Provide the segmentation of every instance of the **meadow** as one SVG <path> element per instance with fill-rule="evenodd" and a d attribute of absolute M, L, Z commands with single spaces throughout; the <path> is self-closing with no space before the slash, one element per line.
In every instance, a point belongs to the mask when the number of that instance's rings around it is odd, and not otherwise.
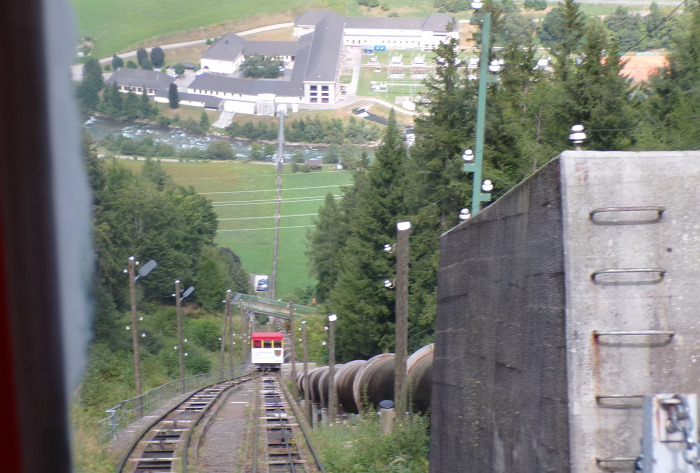
<path fill-rule="evenodd" d="M 276 196 L 276 174 L 274 165 L 235 161 L 194 163 L 162 162 L 161 166 L 179 184 L 192 187 L 212 202 L 219 219 L 219 229 L 216 242 L 220 246 L 229 248 L 240 257 L 244 268 L 248 273 L 272 275 Z M 341 194 L 341 187 L 350 184 L 352 177 L 351 172 L 335 170 L 325 165 L 323 170 L 304 173 L 293 173 L 287 165 L 283 170 L 282 183 L 276 293 L 276 298 L 286 298 L 294 295 L 296 289 L 304 289 L 316 283 L 309 273 L 307 234 L 313 227 L 313 221 L 328 192 L 339 198 Z M 129 160 L 123 162 L 129 167 L 139 169 L 143 162 Z"/>
<path fill-rule="evenodd" d="M 249 0 L 238 0 L 227 2 L 215 0 L 121 0 L 110 2 L 90 0 L 70 0 L 76 16 L 79 38 L 92 38 L 95 42 L 93 55 L 100 58 L 131 50 L 141 46 L 165 44 L 182 41 L 212 38 L 229 31 L 235 32 L 266 25 L 293 21 L 300 13 L 313 8 L 327 8 L 344 15 L 359 16 L 368 15 L 386 16 L 390 10 L 404 16 L 422 16 L 434 11 L 431 0 L 388 0 L 381 2 L 389 7 L 388 12 L 377 8 L 370 10 L 357 4 L 356 0 L 269 0 L 262 3 Z"/>

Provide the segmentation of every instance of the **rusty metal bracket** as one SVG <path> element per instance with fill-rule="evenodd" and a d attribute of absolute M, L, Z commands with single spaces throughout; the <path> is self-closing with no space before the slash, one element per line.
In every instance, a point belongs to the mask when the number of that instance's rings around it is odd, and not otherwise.
<path fill-rule="evenodd" d="M 660 268 L 618 268 L 616 269 L 604 269 L 595 271 L 590 275 L 593 282 L 601 283 L 599 277 L 605 275 L 632 274 L 657 274 L 656 278 L 650 281 L 644 281 L 654 283 L 659 282 L 663 279 L 668 270 Z"/>
<path fill-rule="evenodd" d="M 607 213 L 652 212 L 655 214 L 653 218 L 639 222 L 640 223 L 650 223 L 658 221 L 661 219 L 663 214 L 666 209 L 661 206 L 635 206 L 631 207 L 607 207 L 597 208 L 589 212 L 589 219 L 595 223 L 606 223 L 596 220 L 596 216 L 600 214 Z M 633 222 L 621 222 L 612 221 L 607 223 L 635 223 Z"/>

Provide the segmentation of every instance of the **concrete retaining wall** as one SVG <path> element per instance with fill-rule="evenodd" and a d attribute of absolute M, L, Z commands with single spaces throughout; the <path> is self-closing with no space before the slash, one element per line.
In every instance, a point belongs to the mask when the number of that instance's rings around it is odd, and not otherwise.
<path fill-rule="evenodd" d="M 583 152 L 564 152 L 543 169 L 471 219 L 442 236 L 433 378 L 430 472 L 568 472 L 633 471 L 633 462 L 604 462 L 612 458 L 633 458 L 641 454 L 641 394 L 700 391 L 700 326 L 694 309 L 700 306 L 700 224 L 700 152 Z"/>

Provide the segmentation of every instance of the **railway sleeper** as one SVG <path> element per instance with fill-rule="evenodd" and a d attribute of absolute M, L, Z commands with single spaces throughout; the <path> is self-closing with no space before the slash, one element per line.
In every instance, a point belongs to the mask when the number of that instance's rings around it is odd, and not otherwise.
<path fill-rule="evenodd" d="M 163 473 L 172 471 L 172 460 L 168 460 L 158 459 L 149 460 L 139 459 L 134 473 L 145 473 L 150 472 Z"/>

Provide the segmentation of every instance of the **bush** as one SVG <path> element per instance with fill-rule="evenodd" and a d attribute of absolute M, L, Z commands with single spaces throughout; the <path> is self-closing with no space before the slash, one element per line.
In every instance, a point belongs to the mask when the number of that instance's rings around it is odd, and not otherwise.
<path fill-rule="evenodd" d="M 206 153 L 208 158 L 215 160 L 229 160 L 233 158 L 234 154 L 231 144 L 227 141 L 222 140 L 218 140 L 211 143 L 208 147 Z"/>
<path fill-rule="evenodd" d="M 213 352 L 220 349 L 221 341 L 220 339 L 222 330 L 221 324 L 216 320 L 212 318 L 207 318 L 203 319 L 192 319 L 188 325 L 188 333 L 193 341 L 205 349 Z"/>
<path fill-rule="evenodd" d="M 428 473 L 429 436 L 429 417 L 414 414 L 408 415 L 402 423 L 395 423 L 393 433 L 385 435 L 380 434 L 379 418 L 376 412 L 364 413 L 358 421 L 333 426 L 314 431 L 312 441 L 319 452 L 326 469 L 338 473 L 344 472 L 405 473 Z"/>

